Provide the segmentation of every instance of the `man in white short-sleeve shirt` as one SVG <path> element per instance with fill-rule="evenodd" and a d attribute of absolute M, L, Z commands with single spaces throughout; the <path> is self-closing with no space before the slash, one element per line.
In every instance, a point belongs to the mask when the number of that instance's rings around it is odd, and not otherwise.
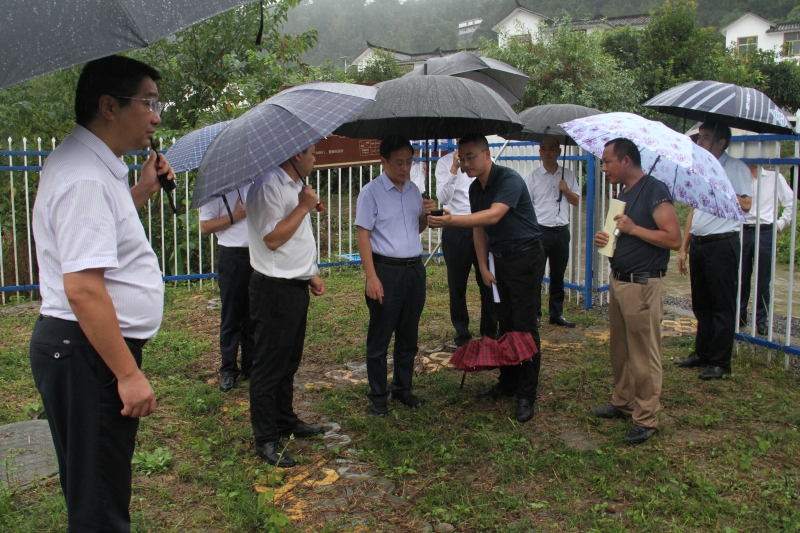
<path fill-rule="evenodd" d="M 300 365 L 304 344 L 309 303 L 309 289 L 316 297 L 325 293 L 324 284 L 318 275 L 316 243 L 313 234 L 310 213 L 318 203 L 317 192 L 309 185 L 304 185 L 303 179 L 311 173 L 315 162 L 313 146 L 294 156 L 255 181 L 247 195 L 247 218 L 251 263 L 254 270 L 249 287 L 251 317 L 255 324 L 255 347 L 252 364 L 250 388 L 250 411 L 257 455 L 270 464 L 289 468 L 296 464 L 291 455 L 284 451 L 280 441 L 281 437 L 312 437 L 322 433 L 324 428 L 301 421 L 293 410 L 294 376 Z"/>
<path fill-rule="evenodd" d="M 549 262 L 549 323 L 559 326 L 573 328 L 576 324 L 563 317 L 564 287 L 564 275 L 569 259 L 570 233 L 569 229 L 570 205 L 578 206 L 581 190 L 572 170 L 558 165 L 558 158 L 561 154 L 561 145 L 556 137 L 548 136 L 542 140 L 539 147 L 542 164 L 524 177 L 542 233 L 542 242 L 546 257 Z M 538 309 L 539 317 L 542 309 Z"/>
<path fill-rule="evenodd" d="M 254 325 L 249 315 L 249 298 L 248 293 L 250 280 L 253 270 L 250 263 L 246 206 L 245 202 L 250 185 L 245 185 L 200 207 L 199 212 L 201 233 L 206 234 L 215 233 L 218 244 L 217 267 L 221 306 L 220 315 L 220 353 L 221 357 L 219 389 L 223 392 L 228 392 L 233 388 L 240 373 L 247 377 L 250 373 L 254 340 Z M 237 355 L 241 345 L 241 372 L 237 362 Z"/>
<path fill-rule="evenodd" d="M 43 306 L 31 339 L 30 356 L 34 380 L 43 400 L 59 464 L 60 481 L 67 505 L 69 531 L 94 532 L 130 532 L 131 461 L 140 417 L 149 415 L 157 408 L 153 388 L 140 370 L 143 345 L 159 331 L 163 310 L 163 284 L 159 267 L 137 212 L 160 187 L 157 173 L 175 176 L 165 159 L 152 152 L 142 168 L 138 184 L 130 189 L 127 166 L 121 158 L 127 152 L 146 149 L 161 119 L 156 82 L 161 78 L 157 71 L 141 62 L 112 55 L 86 64 L 79 79 L 75 97 L 76 126 L 45 161 L 32 214 Z"/>
<path fill-rule="evenodd" d="M 687 217 L 685 233 L 679 256 L 679 270 L 684 276 L 687 272 L 686 265 L 687 249 L 690 242 L 689 267 L 692 292 L 692 308 L 698 322 L 695 350 L 688 358 L 676 361 L 676 365 L 683 367 L 709 367 L 698 376 L 703 380 L 720 379 L 731 372 L 731 359 L 735 330 L 736 302 L 739 284 L 740 240 L 741 222 L 720 218 L 693 208 Z M 725 153 L 732 137 L 729 126 L 715 122 L 706 122 L 701 125 L 697 144 L 712 153 L 720 162 L 728 177 L 744 211 L 749 211 L 752 203 L 749 170 L 745 164 Z"/>

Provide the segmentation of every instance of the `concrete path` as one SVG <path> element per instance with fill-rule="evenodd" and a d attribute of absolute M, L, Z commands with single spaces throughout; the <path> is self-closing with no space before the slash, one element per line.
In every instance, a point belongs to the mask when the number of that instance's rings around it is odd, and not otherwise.
<path fill-rule="evenodd" d="M 33 420 L 0 426 L 0 482 L 5 489 L 16 490 L 31 486 L 45 479 L 58 475 L 58 464 L 48 424 L 46 420 Z"/>

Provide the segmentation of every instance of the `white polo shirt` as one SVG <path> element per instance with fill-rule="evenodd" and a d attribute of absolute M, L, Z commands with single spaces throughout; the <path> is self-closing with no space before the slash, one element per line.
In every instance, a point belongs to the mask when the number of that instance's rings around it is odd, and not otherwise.
<path fill-rule="evenodd" d="M 264 237 L 273 231 L 279 222 L 287 217 L 299 204 L 299 194 L 305 184 L 301 181 L 295 182 L 281 167 L 276 167 L 257 179 L 248 192 L 246 206 L 251 265 L 257 271 L 266 276 L 278 278 L 307 280 L 318 273 L 316 244 L 313 234 L 310 212 L 304 219 L 292 237 L 275 251 L 270 250 L 263 241 Z"/>
<path fill-rule="evenodd" d="M 555 173 L 548 172 L 543 165 L 529 172 L 524 179 L 531 196 L 537 220 L 540 225 L 550 227 L 562 226 L 569 224 L 569 202 L 563 194 L 559 203 L 558 199 L 561 192 L 558 186 L 563 176 L 570 191 L 581 197 L 581 189 L 572 170 L 558 165 Z"/>
<path fill-rule="evenodd" d="M 247 223 L 246 218 L 238 221 L 231 226 L 215 233 L 219 245 L 227 247 L 249 247 Z M 223 217 L 229 217 L 230 215 L 221 196 L 199 208 L 199 217 L 201 221 L 205 221 Z M 247 195 L 251 185 L 249 184 L 225 195 L 232 213 L 235 208 L 235 206 L 241 195 L 242 199 L 246 206 Z"/>
<path fill-rule="evenodd" d="M 104 142 L 82 126 L 76 125 L 72 131 L 45 161 L 33 210 L 33 226 L 39 270 L 40 291 L 42 296 L 41 315 L 77 322 L 64 292 L 63 275 L 93 268 L 103 268 L 106 287 L 113 303 L 123 336 L 138 339 L 147 339 L 155 336 L 162 320 L 164 287 L 157 259 L 147 239 L 132 198 L 128 181 L 128 167 Z"/>
<path fill-rule="evenodd" d="M 450 169 L 453 163 L 454 152 L 450 152 L 439 159 L 437 163 L 435 172 L 437 197 L 445 209 L 448 209 L 453 215 L 467 215 L 471 214 L 471 209 L 469 199 L 469 188 L 475 178 L 471 178 L 459 169 L 457 174 L 451 174 Z"/>
<path fill-rule="evenodd" d="M 742 224 L 738 221 L 716 217 L 708 213 L 695 209 L 693 215 L 691 234 L 698 237 L 740 231 Z M 740 160 L 729 156 L 726 152 L 720 156 L 719 161 L 726 173 L 736 194 L 740 196 L 752 196 L 751 185 L 752 178 L 748 167 Z M 754 204 L 751 209 L 756 209 Z"/>

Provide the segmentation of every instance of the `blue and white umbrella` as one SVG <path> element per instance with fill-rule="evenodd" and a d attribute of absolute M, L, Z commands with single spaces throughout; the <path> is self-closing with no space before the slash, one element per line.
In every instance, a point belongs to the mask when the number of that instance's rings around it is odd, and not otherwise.
<path fill-rule="evenodd" d="M 199 167 L 203 157 L 209 146 L 217 136 L 221 132 L 230 125 L 233 121 L 226 121 L 213 124 L 188 133 L 176 141 L 164 155 L 176 173 L 195 169 Z"/>
<path fill-rule="evenodd" d="M 191 204 L 193 208 L 201 206 L 213 199 L 253 181 L 271 169 L 326 138 L 335 129 L 355 116 L 376 98 L 377 88 L 345 83 L 317 82 L 302 85 L 285 90 L 251 109 L 235 120 L 217 136 L 208 149 L 200 165 Z"/>

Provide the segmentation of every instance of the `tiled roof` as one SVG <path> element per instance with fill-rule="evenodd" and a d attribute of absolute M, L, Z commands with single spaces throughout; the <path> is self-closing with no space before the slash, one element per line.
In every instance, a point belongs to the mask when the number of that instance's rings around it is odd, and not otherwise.
<path fill-rule="evenodd" d="M 790 31 L 800 30 L 800 21 L 795 22 L 791 22 L 778 24 L 773 25 L 766 33 L 782 33 Z"/>
<path fill-rule="evenodd" d="M 649 14 L 639 14 L 637 15 L 631 15 L 615 17 L 605 17 L 599 15 L 592 19 L 588 20 L 573 20 L 571 25 L 580 26 L 607 25 L 616 28 L 631 25 L 641 26 L 649 24 L 651 17 Z"/>

